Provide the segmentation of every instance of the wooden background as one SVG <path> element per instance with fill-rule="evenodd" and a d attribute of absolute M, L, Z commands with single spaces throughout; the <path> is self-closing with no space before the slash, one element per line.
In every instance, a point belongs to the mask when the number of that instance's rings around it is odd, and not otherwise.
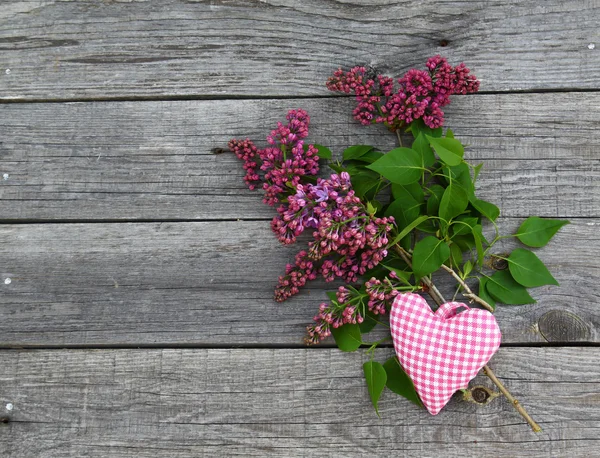
<path fill-rule="evenodd" d="M 599 308 L 600 141 L 597 134 L 600 115 L 600 3 L 596 1 L 338 1 L 322 0 L 102 1 L 4 0 L 0 7 L 0 457 L 23 457 L 376 456 L 553 456 L 588 457 L 600 455 L 600 317 Z M 260 195 L 244 188 L 242 166 L 232 154 L 211 154 L 233 137 L 251 137 L 262 145 L 266 135 L 290 108 L 307 108 L 313 121 L 309 140 L 330 146 L 337 154 L 353 143 L 389 148 L 396 140 L 383 129 L 361 127 L 350 117 L 353 100 L 328 93 L 323 83 L 335 68 L 367 63 L 395 77 L 440 52 L 454 63 L 465 61 L 482 80 L 481 94 L 455 98 L 447 113 L 447 125 L 468 145 L 467 160 L 486 162 L 479 186 L 481 195 L 502 207 L 501 229 L 512 232 L 525 217 L 535 215 L 572 220 L 540 254 L 562 286 L 535 289 L 536 305 L 501 307 L 496 314 L 504 334 L 503 347 L 489 364 L 545 430 L 535 435 L 502 397 L 482 407 L 455 399 L 435 418 L 388 392 L 380 402 L 381 420 L 373 413 L 360 368 L 365 353 L 344 354 L 328 345 L 306 349 L 302 344 L 304 328 L 325 296 L 326 284 L 317 282 L 283 305 L 271 300 L 276 279 L 299 247 L 281 247 L 268 229 L 273 210 L 262 204 Z M 440 278 L 440 289 L 448 294 L 454 285 Z M 376 356 L 382 362 L 393 350 L 383 348 Z M 472 383 L 491 386 L 483 376 Z"/>

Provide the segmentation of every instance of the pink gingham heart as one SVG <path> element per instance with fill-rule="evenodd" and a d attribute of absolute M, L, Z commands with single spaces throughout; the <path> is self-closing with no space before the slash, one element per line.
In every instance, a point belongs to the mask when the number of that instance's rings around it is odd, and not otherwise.
<path fill-rule="evenodd" d="M 445 303 L 434 313 L 424 299 L 416 294 L 400 294 L 394 300 L 390 314 L 390 324 L 394 347 L 400 363 L 413 382 L 416 390 L 426 408 L 434 416 L 443 408 L 458 389 L 465 388 L 498 349 L 501 341 L 501 333 L 494 316 L 488 311 L 477 309 L 471 309 L 462 303 L 454 302 Z M 466 308 L 460 314 L 458 308 Z"/>

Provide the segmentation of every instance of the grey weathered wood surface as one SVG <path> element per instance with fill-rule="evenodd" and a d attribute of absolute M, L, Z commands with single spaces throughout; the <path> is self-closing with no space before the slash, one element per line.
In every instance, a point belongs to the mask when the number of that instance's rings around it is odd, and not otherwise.
<path fill-rule="evenodd" d="M 0 386 L 0 415 L 5 414 L 9 423 L 0 424 L 0 455 L 7 457 L 105 457 L 145 457 L 282 456 L 383 457 L 396 456 L 589 457 L 596 456 L 599 449 L 600 407 L 597 385 L 600 374 L 600 354 L 593 348 L 502 348 L 490 363 L 513 393 L 521 399 L 545 431 L 535 435 L 502 397 L 483 407 L 460 401 L 458 394 L 438 416 L 432 417 L 402 398 L 387 394 L 380 400 L 380 420 L 371 408 L 360 365 L 368 359 L 364 354 L 341 354 L 336 350 L 284 349 L 104 350 L 6 351 L 0 353 Z M 383 360 L 391 355 L 390 349 L 377 352 L 376 359 Z M 490 386 L 489 381 L 480 375 L 474 382 Z M 6 413 L 5 404 L 12 403 L 14 409 Z"/>
<path fill-rule="evenodd" d="M 4 263 L 0 285 L 3 305 L 0 309 L 0 346 L 84 345 L 237 344 L 301 344 L 305 326 L 310 322 L 327 291 L 337 287 L 322 282 L 310 285 L 303 293 L 282 304 L 273 302 L 273 290 L 277 278 L 300 247 L 284 247 L 275 240 L 266 221 L 236 222 L 0 225 L 0 256 Z M 561 341 L 600 342 L 598 305 L 600 269 L 596 253 L 588 248 L 598 244 L 598 219 L 575 219 L 556 236 L 552 244 L 537 252 L 562 285 L 537 288 L 532 291 L 539 303 L 525 306 L 503 306 L 496 312 L 506 343 Z M 454 282 L 442 275 L 438 283 L 448 297 L 454 292 Z M 515 231 L 520 220 L 505 220 L 500 228 L 507 233 Z M 13 279 L 8 286 L 1 281 L 6 277 Z M 496 252 L 505 252 L 500 244 Z"/>
<path fill-rule="evenodd" d="M 9 100 L 166 96 L 297 95 L 324 95 L 323 78 L 339 66 L 369 64 L 396 75 L 423 63 L 426 58 L 441 52 L 455 60 L 467 58 L 488 91 L 532 89 L 597 88 L 600 83 L 600 36 L 598 30 L 599 4 L 594 1 L 468 1 L 385 1 L 341 2 L 332 0 L 190 1 L 22 1 L 8 0 L 0 7 L 0 99 Z"/>
<path fill-rule="evenodd" d="M 216 147 L 225 147 L 231 137 L 253 138 L 260 145 L 264 145 L 266 136 L 291 107 L 304 107 L 312 115 L 311 141 L 331 146 L 337 154 L 352 144 L 372 144 L 384 150 L 394 147 L 395 137 L 382 128 L 364 128 L 351 119 L 352 99 L 295 99 L 250 101 L 235 100 L 42 104 L 12 104 L 3 106 L 0 118 L 0 172 L 9 174 L 8 180 L 0 180 L 0 217 L 3 221 L 30 220 L 118 220 L 271 218 L 274 210 L 260 203 L 260 194 L 244 188 L 242 165 L 231 153 L 215 155 L 210 152 Z M 504 216 L 595 217 L 600 216 L 600 142 L 596 133 L 600 110 L 600 94 L 579 92 L 554 94 L 510 94 L 458 97 L 448 109 L 448 125 L 468 144 L 467 157 L 474 162 L 485 161 L 485 166 L 478 185 L 482 197 L 498 203 Z"/>
<path fill-rule="evenodd" d="M 600 213 L 598 120 L 600 116 L 600 4 L 596 1 L 420 1 L 369 0 L 362 2 L 308 0 L 107 1 L 7 0 L 0 4 L 0 204 L 0 457 L 159 456 L 526 456 L 600 456 L 599 339 Z M 280 247 L 267 227 L 274 210 L 260 203 L 260 194 L 243 188 L 241 164 L 230 154 L 212 155 L 232 137 L 253 137 L 259 144 L 289 108 L 305 107 L 312 116 L 311 141 L 330 146 L 338 154 L 350 144 L 365 143 L 388 149 L 396 140 L 383 129 L 358 127 L 350 114 L 353 100 L 327 93 L 323 82 L 334 69 L 367 63 L 396 77 L 437 52 L 468 64 L 482 80 L 483 94 L 455 98 L 447 110 L 447 125 L 470 146 L 466 157 L 486 164 L 479 184 L 480 194 L 502 207 L 501 230 L 514 231 L 522 218 L 534 214 L 573 220 L 540 255 L 563 286 L 535 288 L 536 305 L 500 308 L 497 313 L 506 343 L 490 365 L 545 429 L 535 436 L 502 397 L 483 408 L 455 399 L 435 418 L 388 392 L 381 401 L 382 420 L 374 416 L 361 372 L 364 351 L 346 355 L 333 348 L 300 348 L 304 328 L 330 285 L 317 281 L 285 305 L 272 302 L 274 282 L 298 247 Z M 443 276 L 435 280 L 448 297 L 455 286 Z M 376 354 L 381 361 L 393 351 L 387 347 Z M 504 241 L 498 251 L 515 245 Z M 474 383 L 490 384 L 479 376 Z"/>

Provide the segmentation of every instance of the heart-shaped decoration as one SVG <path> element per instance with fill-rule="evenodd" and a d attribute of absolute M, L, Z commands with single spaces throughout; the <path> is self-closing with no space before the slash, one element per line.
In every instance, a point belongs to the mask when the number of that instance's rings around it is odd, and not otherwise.
<path fill-rule="evenodd" d="M 417 294 L 400 294 L 394 300 L 390 314 L 390 324 L 394 347 L 400 363 L 413 382 L 416 390 L 428 411 L 435 416 L 445 406 L 455 392 L 466 387 L 499 348 L 501 337 L 501 333 L 495 318 L 490 312 L 479 309 L 471 309 L 463 303 L 453 302 L 445 303 L 434 313 L 424 299 Z M 467 309 L 459 314 L 459 308 Z"/>

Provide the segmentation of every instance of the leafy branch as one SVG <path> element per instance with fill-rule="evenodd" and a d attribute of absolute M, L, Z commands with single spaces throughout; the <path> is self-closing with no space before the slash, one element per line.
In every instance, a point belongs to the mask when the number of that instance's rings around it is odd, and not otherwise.
<path fill-rule="evenodd" d="M 402 292 L 398 282 L 394 283 L 400 276 L 416 290 L 426 291 L 439 306 L 446 301 L 429 276 L 437 270 L 443 270 L 457 282 L 464 298 L 493 313 L 498 303 L 518 305 L 535 302 L 526 288 L 558 283 L 536 255 L 528 249 L 518 248 L 506 255 L 492 254 L 496 258 L 504 260 L 508 268 L 488 275 L 486 259 L 498 241 L 513 237 L 528 247 L 544 247 L 567 221 L 544 219 L 536 217 L 528 218 L 513 235 L 500 235 L 496 220 L 501 212 L 494 204 L 479 199 L 475 193 L 475 182 L 482 168 L 464 161 L 464 148 L 449 129 L 444 136 L 442 129 L 430 129 L 417 119 L 406 130 L 414 136 L 411 148 L 402 146 L 383 154 L 365 145 L 350 148 L 343 153 L 343 161 L 331 165 L 335 171 L 349 173 L 356 193 L 375 210 L 374 215 L 394 216 L 398 229 L 392 236 L 388 245 L 390 253 L 381 265 L 365 274 L 363 278 L 380 279 L 389 297 L 386 307 L 389 311 L 394 294 Z M 386 372 L 385 380 L 375 380 L 373 374 L 382 373 L 381 367 L 366 380 L 375 406 L 380 386 L 391 384 L 395 392 L 412 400 L 418 397 L 412 384 L 405 383 L 401 390 L 398 386 L 398 371 L 404 373 L 397 360 L 393 365 L 390 361 L 380 366 L 393 372 Z M 500 381 L 488 366 L 484 366 L 484 372 L 528 423 L 536 433 L 542 430 Z M 484 219 L 493 225 L 495 232 L 494 238 L 488 242 L 483 232 Z M 363 301 L 369 304 L 382 295 L 382 290 L 371 291 L 367 288 Z M 479 282 L 479 294 L 475 293 L 467 283 L 467 278 L 477 278 Z M 345 335 L 348 324 L 334 330 L 334 336 Z M 352 351 L 359 348 L 361 343 L 356 339 Z M 372 357 L 377 344 L 368 349 Z M 379 362 L 371 361 L 369 367 Z M 396 131 L 399 141 L 402 136 Z M 404 381 L 410 378 L 404 374 Z"/>
<path fill-rule="evenodd" d="M 390 337 L 369 343 L 362 338 L 378 326 L 389 327 L 382 318 L 389 312 L 395 297 L 406 292 L 428 292 L 436 303 L 444 304 L 444 298 L 431 279 L 433 273 L 443 270 L 458 282 L 456 293 L 490 311 L 495 310 L 497 304 L 516 305 L 535 303 L 528 288 L 559 284 L 531 248 L 544 247 L 567 221 L 529 217 L 513 235 L 501 235 L 496 221 L 501 213 L 497 206 L 478 197 L 474 189 L 483 164 L 474 165 L 465 161 L 465 148 L 450 129 L 443 130 L 444 114 L 440 108 L 450 104 L 450 95 L 476 93 L 480 83 L 463 63 L 453 67 L 440 55 L 427 60 L 426 70 L 410 69 L 398 82 L 364 67 L 356 67 L 347 72 L 338 69 L 326 82 L 330 90 L 355 95 L 358 104 L 352 114 L 363 125 L 382 123 L 398 137 L 399 147 L 385 153 L 367 145 L 354 145 L 343 151 L 341 160 L 333 161 L 333 154 L 326 146 L 305 143 L 311 117 L 303 110 L 290 110 L 284 123 L 280 122 L 267 138 L 268 147 L 260 149 L 250 140 L 231 139 L 228 147 L 244 163 L 245 181 L 250 189 L 263 189 L 265 204 L 276 206 L 277 214 L 271 224 L 272 231 L 284 245 L 293 244 L 307 228 L 314 234 L 306 249 L 297 253 L 294 264 L 288 264 L 275 289 L 275 300 L 284 301 L 320 275 L 328 282 L 340 277 L 345 284 L 329 294 L 329 301 L 321 303 L 313 324 L 307 328 L 307 344 L 315 344 L 332 335 L 341 351 L 352 351 L 369 344 L 367 354 L 372 358 L 363 367 L 371 400 L 378 414 L 378 400 L 385 387 L 419 405 L 423 405 L 411 380 L 395 356 L 382 364 L 373 359 L 377 346 Z M 484 371 L 536 432 L 541 429 L 486 365 Z M 496 242 L 513 237 L 525 245 L 502 255 L 493 253 Z M 323 160 L 329 160 L 329 166 L 335 173 L 328 178 L 318 177 Z M 483 227 L 493 225 L 494 236 L 488 241 Z M 506 263 L 502 270 L 488 261 L 490 257 Z M 476 294 L 467 283 L 472 278 L 480 283 Z M 408 147 L 402 139 L 406 133 L 414 138 Z"/>

